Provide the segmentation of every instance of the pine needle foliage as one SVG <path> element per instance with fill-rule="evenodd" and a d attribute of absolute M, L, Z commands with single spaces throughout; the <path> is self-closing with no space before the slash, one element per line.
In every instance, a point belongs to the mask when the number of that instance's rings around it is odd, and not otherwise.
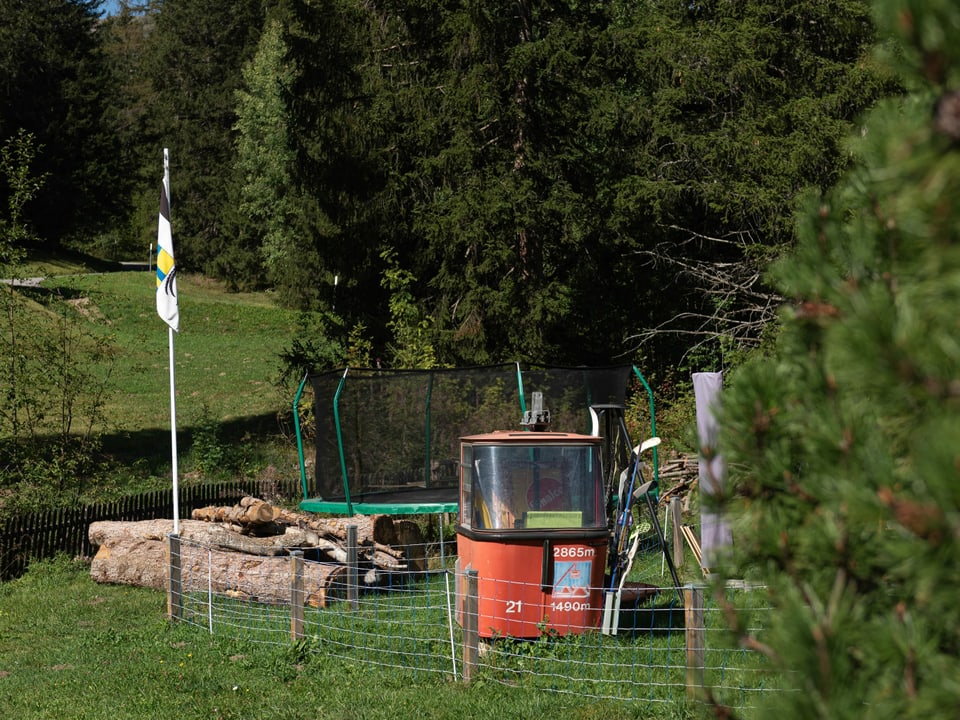
<path fill-rule="evenodd" d="M 788 300 L 774 353 L 741 368 L 724 399 L 724 452 L 729 461 L 731 493 L 726 502 L 736 519 L 734 547 L 727 570 L 766 582 L 775 614 L 759 639 L 739 630 L 744 643 L 762 649 L 774 662 L 791 692 L 768 693 L 756 717 L 801 718 L 954 718 L 960 705 L 960 577 L 955 569 L 960 540 L 960 240 L 960 94 L 960 12 L 953 3 L 885 0 L 874 3 L 878 27 L 899 37 L 895 52 L 884 45 L 884 53 L 910 92 L 882 103 L 868 115 L 853 148 L 859 163 L 829 193 L 810 197 L 798 217 L 798 248 L 774 268 L 773 281 Z"/>

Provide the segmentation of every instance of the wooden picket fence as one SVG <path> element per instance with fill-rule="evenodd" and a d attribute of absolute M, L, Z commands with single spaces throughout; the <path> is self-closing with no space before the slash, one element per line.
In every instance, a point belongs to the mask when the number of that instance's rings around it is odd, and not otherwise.
<path fill-rule="evenodd" d="M 172 493 L 168 488 L 129 496 L 118 501 L 59 508 L 23 514 L 0 520 L 0 581 L 10 580 L 23 574 L 31 561 L 51 557 L 63 553 L 73 557 L 91 558 L 93 551 L 88 536 L 88 528 L 92 522 L 109 520 L 132 521 L 172 517 L 173 511 Z M 244 495 L 256 495 L 262 488 L 258 480 L 248 480 L 181 487 L 179 501 L 181 517 L 188 517 L 194 509 L 210 505 L 233 504 Z M 291 481 L 288 487 L 271 488 L 282 495 L 297 496 L 300 492 L 299 482 Z"/>

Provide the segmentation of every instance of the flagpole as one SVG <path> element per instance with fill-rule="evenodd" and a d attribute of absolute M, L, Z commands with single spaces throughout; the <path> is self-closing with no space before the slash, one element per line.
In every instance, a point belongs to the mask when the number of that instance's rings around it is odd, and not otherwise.
<path fill-rule="evenodd" d="M 176 414 L 175 378 L 174 361 L 174 332 L 172 328 L 168 328 L 169 361 L 170 369 L 170 396 L 171 418 L 171 436 L 172 470 L 173 516 L 173 534 L 179 534 L 179 501 L 177 452 Z"/>
<path fill-rule="evenodd" d="M 179 536 L 179 500 L 177 450 L 176 416 L 175 365 L 174 342 L 174 328 L 168 325 L 169 374 L 170 392 L 171 434 L 171 449 L 173 520 L 173 533 Z M 163 182 L 169 204 L 170 201 L 169 160 L 168 149 L 164 148 L 163 153 L 164 169 Z"/>

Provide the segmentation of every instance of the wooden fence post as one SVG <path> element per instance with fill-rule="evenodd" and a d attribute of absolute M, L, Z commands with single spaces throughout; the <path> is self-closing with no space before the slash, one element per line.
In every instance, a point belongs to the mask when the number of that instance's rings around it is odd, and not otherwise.
<path fill-rule="evenodd" d="M 464 573 L 463 589 L 464 588 L 462 627 L 463 649 L 463 679 L 465 683 L 470 683 L 475 675 L 478 664 L 479 653 L 478 580 L 478 571 L 468 568 Z"/>
<path fill-rule="evenodd" d="M 704 597 L 702 588 L 686 585 L 683 592 L 684 598 L 686 649 L 686 692 L 688 699 L 697 699 L 702 697 L 702 690 L 704 686 L 704 642 L 705 638 L 704 617 Z"/>
<path fill-rule="evenodd" d="M 347 599 L 351 609 L 355 610 L 359 610 L 359 595 L 358 586 L 359 582 L 358 573 L 358 528 L 356 524 L 347 525 Z"/>
<path fill-rule="evenodd" d="M 181 549 L 180 536 L 170 533 L 168 537 L 168 620 L 182 620 L 183 612 Z"/>
<path fill-rule="evenodd" d="M 302 550 L 292 550 L 290 554 L 290 594 L 291 640 L 295 642 L 304 637 L 304 559 Z"/>
<path fill-rule="evenodd" d="M 682 510 L 680 498 L 673 497 L 670 501 L 668 506 L 672 525 L 672 549 L 674 566 L 678 569 L 682 568 L 684 564 L 685 554 L 685 544 L 682 525 Z"/>

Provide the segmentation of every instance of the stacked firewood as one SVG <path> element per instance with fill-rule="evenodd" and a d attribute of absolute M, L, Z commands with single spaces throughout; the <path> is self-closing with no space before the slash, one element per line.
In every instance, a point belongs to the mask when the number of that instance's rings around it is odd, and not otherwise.
<path fill-rule="evenodd" d="M 269 602 L 289 601 L 289 564 L 285 556 L 296 549 L 315 562 L 308 563 L 305 575 L 307 603 L 321 607 L 342 593 L 348 565 L 347 526 L 356 526 L 359 581 L 367 585 L 379 585 L 386 573 L 425 570 L 424 544 L 418 524 L 408 520 L 396 520 L 386 515 L 324 518 L 279 508 L 258 498 L 246 497 L 234 506 L 212 506 L 193 511 L 192 518 L 178 523 L 182 572 L 200 576 L 217 592 Z M 89 538 L 99 548 L 91 565 L 91 575 L 96 582 L 128 584 L 164 589 L 167 585 L 169 536 L 173 531 L 173 520 L 151 520 L 136 522 L 96 522 L 90 525 Z"/>
<path fill-rule="evenodd" d="M 660 503 L 666 508 L 674 498 L 681 501 L 681 517 L 688 518 L 692 515 L 691 502 L 699 483 L 699 458 L 696 453 L 674 456 L 660 467 Z M 678 523 L 680 535 L 692 552 L 697 564 L 705 575 L 709 575 L 709 569 L 703 565 L 701 546 L 694 527 L 686 522 Z"/>
<path fill-rule="evenodd" d="M 694 453 L 676 454 L 661 464 L 659 468 L 660 502 L 667 505 L 672 498 L 680 498 L 683 504 L 682 508 L 684 513 L 688 513 L 691 509 L 690 505 L 691 499 L 698 485 L 699 472 L 698 467 L 698 456 Z"/>
<path fill-rule="evenodd" d="M 421 557 L 408 558 L 404 549 L 393 548 L 394 544 L 423 548 L 418 525 L 409 521 L 395 520 L 386 515 L 356 516 L 349 518 L 324 518 L 279 508 L 257 498 L 245 497 L 236 506 L 212 506 L 193 510 L 192 520 L 205 521 L 228 532 L 220 532 L 211 528 L 207 533 L 216 537 L 221 547 L 251 554 L 264 555 L 286 554 L 291 549 L 316 549 L 329 560 L 345 563 L 347 559 L 347 526 L 357 526 L 358 545 L 362 556 L 374 567 L 390 570 L 407 569 L 407 562 L 413 562 L 418 570 Z"/>

